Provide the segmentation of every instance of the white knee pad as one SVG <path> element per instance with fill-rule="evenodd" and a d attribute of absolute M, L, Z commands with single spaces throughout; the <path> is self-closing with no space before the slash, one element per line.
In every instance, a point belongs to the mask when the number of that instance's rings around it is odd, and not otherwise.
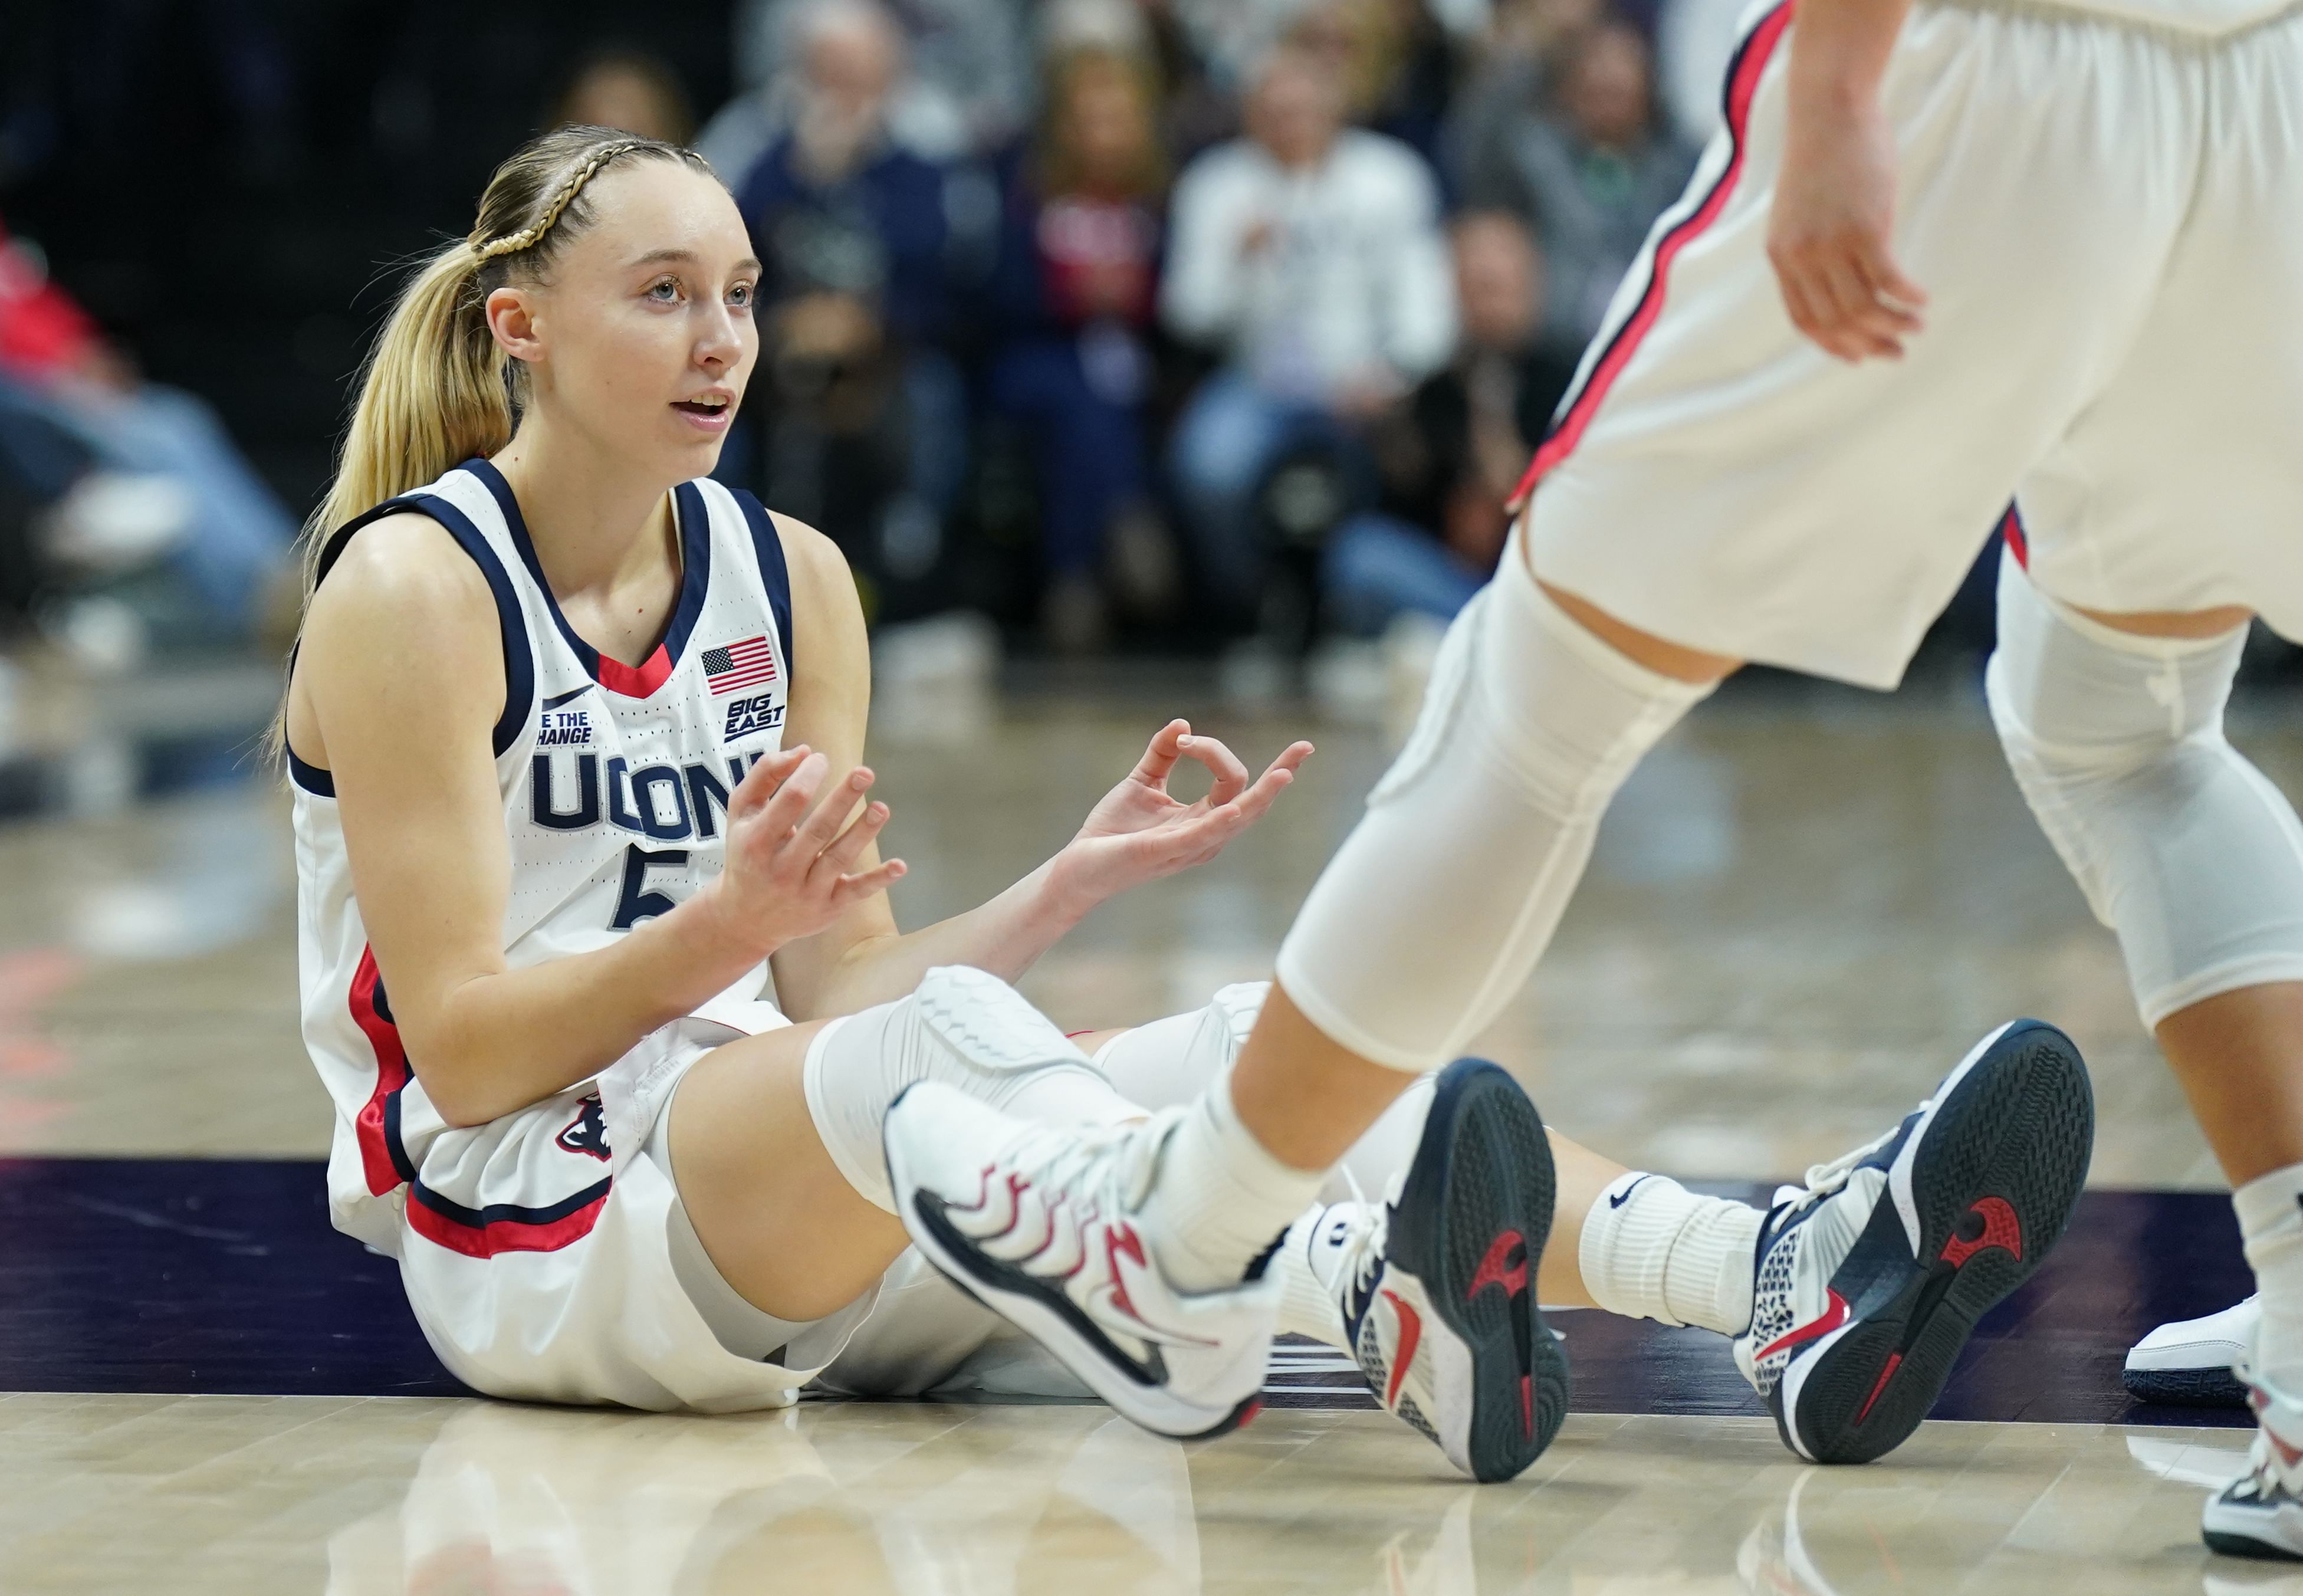
<path fill-rule="evenodd" d="M 2100 921 L 2118 933 L 2139 1011 L 2147 1027 L 2207 996 L 2268 981 L 2303 979 L 2303 828 L 2288 799 L 2225 740 L 2223 713 L 2245 641 L 2245 628 L 2209 639 L 2155 639 L 2122 632 L 2091 621 L 2044 595 L 2012 559 L 2003 560 L 1998 587 L 1998 645 L 1986 675 L 1989 708 L 2019 786 Z"/>
<path fill-rule="evenodd" d="M 1600 641 L 1545 596 L 1529 574 L 1514 538 L 1494 580 L 1458 616 L 1441 647 L 1416 728 L 1400 757 L 1370 797 L 1367 813 L 1317 883 L 1278 954 L 1279 984 L 1320 1031 L 1362 1058 L 1418 1072 L 1443 1065 L 1501 1011 L 1531 974 L 1584 866 L 1603 810 L 1639 758 L 1709 689 L 1651 673 Z"/>
<path fill-rule="evenodd" d="M 932 968 L 909 997 L 832 1021 L 812 1041 L 802 1076 L 810 1115 L 831 1157 L 856 1192 L 885 1211 L 896 1212 L 882 1144 L 882 1121 L 898 1096 L 916 1081 L 940 1080 L 1009 1113 L 1053 1124 L 1113 1121 L 1136 1113 L 1060 1030 L 998 977 L 964 966 Z"/>
<path fill-rule="evenodd" d="M 1206 1008 L 1148 1022 L 1113 1037 L 1100 1049 L 1092 1060 L 1121 1096 L 1150 1111 L 1190 1102 L 1227 1072 L 1254 1025 L 1270 985 L 1266 982 L 1236 984 L 1219 990 Z"/>

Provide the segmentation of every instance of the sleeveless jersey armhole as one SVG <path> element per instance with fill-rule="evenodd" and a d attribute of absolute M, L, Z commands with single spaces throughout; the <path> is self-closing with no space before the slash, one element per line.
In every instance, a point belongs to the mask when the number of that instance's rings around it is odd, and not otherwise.
<path fill-rule="evenodd" d="M 516 592 L 497 555 L 471 520 L 453 504 L 438 495 L 417 494 L 389 501 L 354 519 L 330 536 L 316 563 L 314 591 L 324 582 L 355 533 L 390 514 L 418 513 L 439 524 L 474 562 L 489 586 L 498 616 L 506 683 L 505 702 L 492 735 L 493 753 L 500 757 L 516 742 L 534 707 L 534 663 L 524 615 Z M 291 781 L 317 796 L 333 797 L 333 774 L 299 759 L 291 749 L 288 755 Z"/>
<path fill-rule="evenodd" d="M 788 673 L 796 670 L 790 583 L 788 564 L 780 535 L 768 511 L 757 497 L 747 490 L 736 489 L 731 494 L 745 516 L 749 528 L 762 582 L 776 624 Z"/>

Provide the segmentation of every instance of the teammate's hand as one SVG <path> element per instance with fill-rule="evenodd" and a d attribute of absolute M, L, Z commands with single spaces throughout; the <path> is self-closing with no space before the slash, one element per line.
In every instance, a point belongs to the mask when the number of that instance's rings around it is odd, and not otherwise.
<path fill-rule="evenodd" d="M 1219 739 L 1193 735 L 1187 722 L 1177 719 L 1154 734 L 1139 764 L 1093 808 L 1078 834 L 1054 861 L 1059 887 L 1083 902 L 1101 901 L 1127 888 L 1206 862 L 1263 815 L 1313 749 L 1310 742 L 1294 742 L 1251 784 L 1243 763 Z M 1168 778 L 1183 758 L 1205 765 L 1212 778 L 1210 792 L 1193 804 L 1185 805 L 1168 793 Z"/>
<path fill-rule="evenodd" d="M 856 902 L 885 890 L 907 869 L 899 858 L 858 871 L 857 865 L 890 815 L 887 806 L 875 800 L 855 811 L 874 780 L 872 771 L 859 767 L 827 786 L 828 760 L 803 745 L 765 756 L 756 763 L 730 797 L 725 866 L 704 894 L 730 935 L 760 947 L 762 955 L 823 930 Z"/>
<path fill-rule="evenodd" d="M 1921 330 L 1926 294 L 1904 274 L 1893 258 L 1892 239 L 1897 165 L 1892 131 L 1874 97 L 1857 104 L 1794 104 L 1770 220 L 1767 247 L 1790 317 L 1797 329 L 1831 355 L 1853 363 L 1867 358 L 1900 359 L 1906 339 Z"/>

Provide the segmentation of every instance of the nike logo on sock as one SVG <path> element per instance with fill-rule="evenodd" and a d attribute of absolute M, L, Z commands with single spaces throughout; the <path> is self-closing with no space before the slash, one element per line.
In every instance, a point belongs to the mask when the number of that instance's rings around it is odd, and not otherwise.
<path fill-rule="evenodd" d="M 1620 1192 L 1609 1196 L 1609 1205 L 1611 1209 L 1620 1208 L 1633 1191 L 1649 1177 L 1648 1174 L 1641 1174 Z"/>

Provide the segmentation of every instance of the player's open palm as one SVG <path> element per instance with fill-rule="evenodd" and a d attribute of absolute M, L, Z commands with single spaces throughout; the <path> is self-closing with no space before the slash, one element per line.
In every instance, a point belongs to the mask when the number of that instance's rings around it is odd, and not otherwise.
<path fill-rule="evenodd" d="M 1068 888 L 1097 900 L 1210 859 L 1264 814 L 1313 750 L 1310 742 L 1293 742 L 1251 783 L 1244 764 L 1219 739 L 1193 735 L 1187 721 L 1176 720 L 1156 732 L 1137 766 L 1098 803 L 1057 862 Z M 1179 763 L 1188 758 L 1209 770 L 1212 782 L 1207 794 L 1188 805 L 1168 792 L 1168 781 Z"/>
<path fill-rule="evenodd" d="M 1798 330 L 1829 353 L 1844 360 L 1901 357 L 1905 340 L 1920 330 L 1925 293 L 1906 276 L 1893 257 L 1892 235 L 1897 182 L 1897 161 L 1892 129 L 1876 102 L 1867 106 L 1795 106 L 1770 215 L 1767 249 L 1790 317 Z"/>
<path fill-rule="evenodd" d="M 857 807 L 873 781 L 873 772 L 860 767 L 831 782 L 826 756 L 802 746 L 762 757 L 730 797 L 725 866 L 711 889 L 714 907 L 731 935 L 756 944 L 764 954 L 825 929 L 852 905 L 884 890 L 907 871 L 901 859 L 865 866 L 865 855 L 890 816 L 888 806 L 875 800 Z"/>

